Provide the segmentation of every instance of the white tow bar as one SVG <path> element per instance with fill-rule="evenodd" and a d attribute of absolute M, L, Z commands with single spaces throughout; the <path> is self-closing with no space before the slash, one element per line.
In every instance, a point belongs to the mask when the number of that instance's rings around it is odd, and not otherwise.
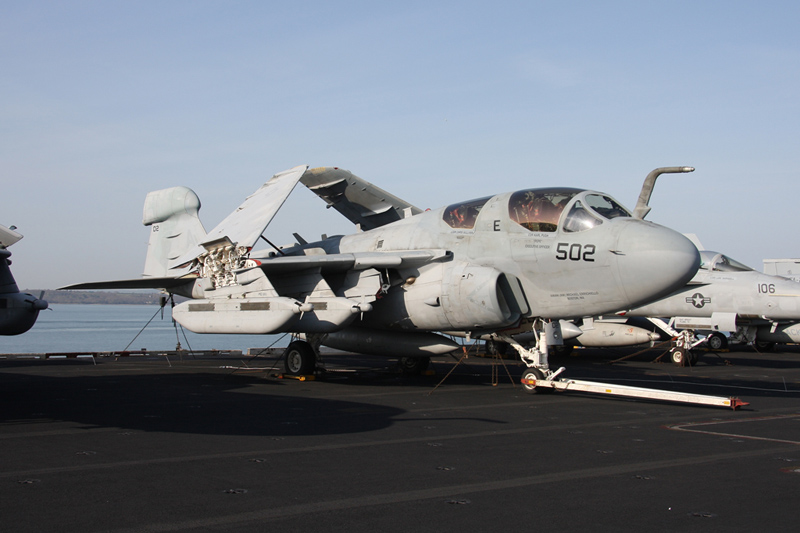
<path fill-rule="evenodd" d="M 523 386 L 528 392 L 535 393 L 537 389 L 547 389 L 563 391 L 568 390 L 618 396 L 660 400 L 711 406 L 728 407 L 734 410 L 750 404 L 733 397 L 723 397 L 689 393 L 685 393 L 655 389 L 580 380 L 564 379 L 544 379 L 536 374 L 542 374 L 535 369 L 528 369 L 523 375 L 521 381 Z"/>

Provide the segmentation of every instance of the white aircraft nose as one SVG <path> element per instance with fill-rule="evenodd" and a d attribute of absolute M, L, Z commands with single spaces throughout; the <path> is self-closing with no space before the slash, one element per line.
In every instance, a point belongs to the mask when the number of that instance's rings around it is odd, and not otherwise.
<path fill-rule="evenodd" d="M 617 244 L 618 250 L 612 251 L 617 257 L 617 262 L 622 288 L 628 299 L 630 307 L 634 307 L 653 301 L 686 284 L 696 273 L 700 264 L 700 255 L 694 244 L 681 234 L 670 229 L 647 222 L 630 220 L 620 233 Z"/>

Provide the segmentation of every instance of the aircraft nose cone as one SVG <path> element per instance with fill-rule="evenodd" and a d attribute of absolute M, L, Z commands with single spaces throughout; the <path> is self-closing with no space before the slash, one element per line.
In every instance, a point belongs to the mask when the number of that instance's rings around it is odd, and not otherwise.
<path fill-rule="evenodd" d="M 643 221 L 632 221 L 622 230 L 618 239 L 618 250 L 613 252 L 617 255 L 619 274 L 623 289 L 632 308 L 655 300 L 684 285 L 695 275 L 700 264 L 700 255 L 694 244 L 681 234 L 670 229 Z"/>

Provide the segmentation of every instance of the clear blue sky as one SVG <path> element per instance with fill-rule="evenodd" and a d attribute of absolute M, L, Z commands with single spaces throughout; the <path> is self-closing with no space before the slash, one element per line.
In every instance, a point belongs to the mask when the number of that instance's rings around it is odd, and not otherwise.
<path fill-rule="evenodd" d="M 800 152 L 797 145 L 800 101 L 800 5 L 796 2 L 568 2 L 306 2 L 138 1 L 5 1 L 0 4 L 0 225 L 16 225 L 25 238 L 12 248 L 14 273 L 21 288 L 51 288 L 84 281 L 138 277 L 142 271 L 148 231 L 140 222 L 146 192 L 180 184 L 193 188 L 202 200 L 201 217 L 209 230 L 274 173 L 299 164 L 342 167 L 423 208 L 526 187 L 564 185 L 604 190 L 632 208 L 645 175 L 658 166 L 689 165 L 698 168 L 693 174 L 661 177 L 648 219 L 700 237 L 704 244 L 760 269 L 763 257 L 800 257 L 797 235 Z M 299 187 L 266 234 L 273 242 L 288 243 L 294 230 L 309 238 L 352 231 L 349 224 L 307 191 Z"/>

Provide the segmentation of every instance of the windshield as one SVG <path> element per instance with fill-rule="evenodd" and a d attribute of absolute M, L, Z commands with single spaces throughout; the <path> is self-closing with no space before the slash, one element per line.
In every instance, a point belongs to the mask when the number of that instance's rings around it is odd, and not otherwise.
<path fill-rule="evenodd" d="M 631 214 L 621 205 L 612 198 L 608 196 L 599 194 L 587 194 L 585 198 L 587 205 L 597 213 L 602 216 L 608 219 L 612 219 L 618 217 L 631 217 Z"/>
<path fill-rule="evenodd" d="M 450 227 L 460 229 L 473 229 L 475 225 L 477 217 L 481 209 L 488 201 L 492 197 L 487 197 L 451 205 L 444 209 L 443 219 Z"/>
<path fill-rule="evenodd" d="M 558 227 L 558 222 L 561 214 L 567 204 L 579 191 L 578 189 L 558 188 L 550 189 L 532 189 L 514 192 L 510 197 L 508 207 L 511 220 L 531 231 L 544 232 L 555 232 Z"/>
<path fill-rule="evenodd" d="M 753 271 L 753 269 L 721 253 L 706 250 L 700 252 L 701 258 L 701 268 L 710 271 L 733 272 Z"/>
<path fill-rule="evenodd" d="M 592 214 L 585 208 L 580 200 L 578 199 L 570 210 L 564 221 L 564 231 L 569 232 L 578 232 L 590 229 L 598 225 L 602 224 L 602 222 L 599 218 Z"/>

